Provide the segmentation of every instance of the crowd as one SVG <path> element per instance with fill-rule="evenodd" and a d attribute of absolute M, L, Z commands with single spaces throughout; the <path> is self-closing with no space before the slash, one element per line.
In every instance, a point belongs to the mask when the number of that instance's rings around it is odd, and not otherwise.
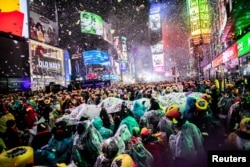
<path fill-rule="evenodd" d="M 119 166 L 123 167 L 186 166 L 206 166 L 207 150 L 250 150 L 250 95 L 248 83 L 243 85 L 227 84 L 223 92 L 215 81 L 203 80 L 198 82 L 190 81 L 179 83 L 171 83 L 167 82 L 114 85 L 108 87 L 80 89 L 46 93 L 44 91 L 18 92 L 0 96 L 0 166 L 9 166 L 14 162 L 13 156 L 22 156 L 20 148 L 32 147 L 31 161 L 26 161 L 27 157 L 21 157 L 19 161 L 27 166 L 37 165 L 46 166 L 111 167 Z M 99 105 L 104 100 L 111 97 L 119 98 L 125 101 L 133 101 L 133 107 L 129 108 L 123 104 L 119 112 L 109 113 L 102 104 L 99 115 L 92 119 L 84 115 L 73 125 L 69 125 L 64 121 L 58 121 L 58 118 L 71 113 L 71 109 L 84 105 Z M 160 104 L 157 97 L 179 92 L 186 92 L 187 97 L 184 105 L 172 104 L 166 108 Z M 187 96 L 193 92 L 200 92 L 201 96 L 196 98 Z M 150 99 L 150 107 L 145 106 L 145 101 L 138 101 L 143 98 Z M 8 153 L 7 158 L 1 155 Z"/>

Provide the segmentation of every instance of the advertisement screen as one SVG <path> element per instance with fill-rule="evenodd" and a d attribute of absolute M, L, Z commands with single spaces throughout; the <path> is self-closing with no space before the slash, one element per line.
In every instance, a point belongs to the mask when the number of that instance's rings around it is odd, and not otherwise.
<path fill-rule="evenodd" d="M 161 40 L 160 42 L 155 45 L 153 45 L 151 46 L 151 50 L 152 54 L 159 53 L 163 53 L 163 44 Z"/>
<path fill-rule="evenodd" d="M 161 29 L 161 26 L 160 13 L 156 13 L 154 14 L 150 14 L 149 17 L 149 25 L 151 30 L 153 31 L 157 31 Z"/>
<path fill-rule="evenodd" d="M 71 81 L 71 73 L 72 75 L 71 70 L 71 61 L 69 52 L 66 50 L 63 51 L 64 57 L 64 67 L 65 75 L 65 79 L 67 82 Z"/>
<path fill-rule="evenodd" d="M 113 44 L 113 36 L 111 32 L 111 24 L 109 24 L 103 21 L 103 39 L 111 44 Z"/>
<path fill-rule="evenodd" d="M 29 32 L 30 30 L 30 38 L 42 42 L 55 46 L 58 45 L 58 27 L 57 23 L 52 21 L 45 17 L 35 12 L 31 11 L 30 12 L 30 17 L 29 21 L 30 27 Z"/>
<path fill-rule="evenodd" d="M 250 52 L 250 32 L 248 33 L 239 40 L 237 41 L 238 47 L 238 55 L 239 57 L 246 54 L 246 53 Z"/>
<path fill-rule="evenodd" d="M 72 79 L 75 80 L 83 80 L 84 76 L 85 76 L 84 73 L 85 73 L 84 70 L 84 66 L 82 56 L 82 54 L 78 53 L 73 54 L 71 56 L 72 72 Z"/>
<path fill-rule="evenodd" d="M 83 52 L 83 56 L 84 64 L 87 65 L 99 64 L 100 65 L 110 65 L 109 54 L 105 52 L 97 50 L 89 50 L 91 51 L 87 51 Z"/>
<path fill-rule="evenodd" d="M 63 50 L 58 48 L 35 41 L 31 40 L 30 43 L 30 52 L 31 70 L 32 77 L 34 82 L 39 84 L 42 83 L 45 85 L 50 83 L 48 82 L 54 82 L 60 84 L 64 84 L 65 77 L 64 70 L 64 65 Z"/>
<path fill-rule="evenodd" d="M 153 68 L 155 72 L 162 72 L 166 71 L 164 69 L 164 54 L 162 53 L 158 53 L 160 54 L 153 54 L 152 56 Z"/>
<path fill-rule="evenodd" d="M 82 33 L 98 35 L 103 36 L 103 21 L 101 17 L 100 16 L 93 13 L 87 12 L 83 11 L 85 12 L 81 12 L 80 15 L 81 27 L 81 31 Z"/>
<path fill-rule="evenodd" d="M 29 77 L 30 75 L 29 53 L 28 44 L 27 42 L 23 41 L 14 40 L 13 38 L 4 37 L 0 37 L 0 76 L 17 77 Z"/>
<path fill-rule="evenodd" d="M 1 31 L 13 34 L 14 35 L 28 38 L 29 37 L 28 30 L 28 16 L 27 11 L 28 13 L 27 6 L 27 1 L 25 0 L 1 0 L 0 3 L 0 31 Z"/>

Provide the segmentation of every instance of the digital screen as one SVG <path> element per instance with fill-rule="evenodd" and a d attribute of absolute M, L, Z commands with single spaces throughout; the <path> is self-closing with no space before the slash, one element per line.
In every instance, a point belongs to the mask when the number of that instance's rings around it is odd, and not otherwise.
<path fill-rule="evenodd" d="M 34 41 L 30 41 L 30 45 L 31 65 L 31 69 L 32 75 L 37 75 L 45 77 L 45 76 L 53 78 L 57 80 L 64 80 L 64 71 L 63 54 L 63 50 L 58 48 L 43 44 L 39 42 Z"/>
<path fill-rule="evenodd" d="M 25 0 L 1 0 L 0 3 L 0 31 L 6 32 L 9 33 L 9 32 L 14 35 L 28 38 L 28 16 L 27 1 Z"/>
<path fill-rule="evenodd" d="M 81 80 L 84 78 L 85 74 L 83 61 L 82 56 L 82 54 L 78 53 L 74 54 L 71 55 L 72 73 L 72 79 L 74 80 L 78 79 L 77 78 Z M 80 79 L 81 77 L 82 79 Z"/>
<path fill-rule="evenodd" d="M 156 13 L 154 14 L 150 14 L 149 17 L 149 22 L 150 28 L 152 31 L 156 31 L 161 29 L 161 24 L 160 13 Z"/>
<path fill-rule="evenodd" d="M 81 27 L 81 31 L 82 33 L 98 35 L 103 36 L 103 21 L 101 17 L 100 16 L 93 13 L 87 12 L 83 11 L 85 12 L 81 12 L 80 15 Z"/>
<path fill-rule="evenodd" d="M 45 17 L 39 14 L 32 11 L 30 11 L 29 25 L 30 38 L 42 42 L 56 46 L 57 44 L 58 46 L 58 27 L 57 23 L 52 21 Z"/>
<path fill-rule="evenodd" d="M 66 81 L 70 81 L 71 79 L 71 61 L 69 53 L 67 50 L 64 50 L 63 54 L 64 52 L 64 65 L 65 77 Z"/>
<path fill-rule="evenodd" d="M 109 55 L 108 53 L 102 51 L 96 50 L 89 50 L 91 51 L 87 51 L 83 52 L 83 56 L 84 64 L 87 65 L 97 64 L 104 65 L 108 65 L 110 64 Z"/>
<path fill-rule="evenodd" d="M 24 41 L 20 41 L 16 40 L 13 38 L 4 37 L 0 37 L 0 76 L 15 77 L 29 77 L 30 75 L 30 71 L 28 43 Z"/>

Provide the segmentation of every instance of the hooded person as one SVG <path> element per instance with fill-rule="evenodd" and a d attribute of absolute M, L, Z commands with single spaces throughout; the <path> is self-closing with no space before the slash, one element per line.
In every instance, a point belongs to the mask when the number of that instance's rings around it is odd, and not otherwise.
<path fill-rule="evenodd" d="M 123 118 L 121 122 L 120 123 L 119 127 L 123 125 L 126 125 L 128 127 L 129 131 L 132 135 L 133 136 L 137 136 L 140 132 L 140 128 L 139 124 L 136 119 L 132 116 L 128 115 L 127 117 Z"/>
<path fill-rule="evenodd" d="M 249 151 L 250 149 L 250 117 L 244 117 L 240 122 L 239 129 L 236 131 L 229 134 L 226 140 L 226 144 L 227 148 L 229 148 L 235 150 L 245 150 Z"/>
<path fill-rule="evenodd" d="M 78 123 L 76 128 L 77 128 L 76 132 L 73 137 L 73 145 L 71 159 L 76 165 L 76 166 L 81 167 L 92 166 L 95 164 L 97 157 L 101 154 L 102 144 L 102 138 L 100 134 L 89 120 L 85 120 Z"/>
<path fill-rule="evenodd" d="M 199 165 L 197 166 L 205 165 L 204 162 L 205 157 L 203 156 L 205 155 L 203 145 L 203 138 L 199 129 L 195 124 L 191 123 L 184 117 L 183 118 L 183 113 L 184 107 L 177 104 L 173 104 L 167 108 L 166 115 L 166 117 L 172 121 L 173 126 L 175 133 L 169 136 L 169 145 L 174 161 L 174 166 L 188 166 Z"/>
<path fill-rule="evenodd" d="M 150 129 L 143 127 L 140 133 L 140 136 L 142 140 L 143 146 L 152 154 L 153 158 L 153 163 L 152 161 L 151 167 L 162 167 L 164 166 L 163 155 L 164 155 L 162 149 L 162 144 L 159 138 L 154 134 L 152 132 Z"/>
<path fill-rule="evenodd" d="M 141 117 L 141 115 L 142 117 L 147 110 L 147 107 L 144 105 L 145 101 L 143 102 L 138 101 L 140 100 L 136 100 L 133 105 L 133 107 L 132 111 L 136 119 L 139 120 Z"/>
<path fill-rule="evenodd" d="M 103 126 L 103 122 L 101 118 L 98 116 L 99 117 L 95 117 L 92 121 L 92 123 L 97 130 L 100 134 L 101 135 L 103 140 L 107 139 L 113 135 L 114 124 L 112 122 L 111 127 L 111 129 L 106 128 Z"/>
<path fill-rule="evenodd" d="M 68 164 L 70 162 L 70 158 L 73 142 L 71 135 L 71 133 L 69 129 L 64 121 L 59 121 L 56 125 L 51 131 L 52 135 L 47 145 L 42 148 L 35 151 L 34 156 L 35 165 L 54 166 L 58 163 L 64 163 Z"/>
<path fill-rule="evenodd" d="M 111 138 L 113 137 L 110 138 L 106 140 L 102 143 L 102 153 L 98 156 L 94 165 L 94 167 L 110 167 L 111 164 L 113 160 L 118 154 L 119 149 L 117 144 L 118 144 L 115 140 L 115 138 Z"/>

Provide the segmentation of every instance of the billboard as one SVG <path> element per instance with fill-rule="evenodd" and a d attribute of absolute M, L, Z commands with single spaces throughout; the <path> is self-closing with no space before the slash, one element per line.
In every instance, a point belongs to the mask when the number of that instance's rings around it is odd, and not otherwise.
<path fill-rule="evenodd" d="M 161 30 L 161 24 L 160 13 L 153 13 L 155 14 L 150 14 L 149 17 L 149 26 L 151 31 L 157 31 Z"/>
<path fill-rule="evenodd" d="M 1 0 L 0 3 L 0 31 L 1 31 L 13 34 L 14 35 L 23 37 L 27 38 L 29 37 L 28 30 L 28 13 L 27 4 L 28 4 L 26 0 Z"/>
<path fill-rule="evenodd" d="M 247 34 L 237 41 L 238 49 L 238 57 L 242 56 L 250 52 L 250 32 L 247 33 Z"/>
<path fill-rule="evenodd" d="M 113 44 L 113 36 L 111 32 L 111 24 L 109 24 L 103 21 L 103 39 L 111 44 Z"/>
<path fill-rule="evenodd" d="M 127 38 L 123 36 L 121 38 L 122 52 L 120 59 L 122 61 L 128 61 L 127 48 Z"/>
<path fill-rule="evenodd" d="M 211 15 L 209 3 L 208 1 L 198 0 L 187 0 L 188 16 L 189 14 L 190 23 L 191 35 L 194 40 L 194 43 L 198 45 L 200 36 L 204 37 L 203 38 L 203 43 L 208 43 L 210 42 L 211 24 Z"/>
<path fill-rule="evenodd" d="M 1 42 L 0 49 L 0 76 L 15 77 L 30 77 L 29 50 L 28 44 L 26 41 L 22 40 L 23 41 L 13 38 L 9 37 L 4 37 L 0 36 L 0 44 Z"/>
<path fill-rule="evenodd" d="M 43 43 L 32 40 L 31 39 L 29 45 L 30 53 L 30 60 L 31 64 L 30 69 L 31 67 L 31 76 L 33 84 L 42 84 L 42 86 L 49 84 L 51 82 L 55 82 L 55 83 L 64 85 L 65 83 L 64 63 L 63 50 L 59 48 L 44 44 Z"/>
<path fill-rule="evenodd" d="M 163 53 L 159 53 L 157 54 L 152 54 L 152 56 L 153 68 L 154 72 L 165 72 L 164 65 L 164 55 Z"/>
<path fill-rule="evenodd" d="M 81 31 L 81 33 L 97 35 L 103 36 L 103 21 L 101 17 L 99 15 L 92 13 L 84 11 L 82 12 L 80 12 Z"/>
<path fill-rule="evenodd" d="M 30 12 L 29 25 L 30 38 L 47 44 L 54 45 L 54 46 L 58 45 L 58 24 L 55 22 L 35 12 L 31 11 Z"/>
<path fill-rule="evenodd" d="M 71 57 L 72 73 L 72 79 L 75 80 L 83 80 L 84 76 L 84 66 L 83 62 L 82 55 L 81 53 L 74 53 L 76 54 L 72 54 Z"/>
<path fill-rule="evenodd" d="M 155 45 L 153 45 L 151 46 L 151 50 L 152 54 L 159 53 L 163 53 L 163 42 L 161 41 L 159 42 Z"/>
<path fill-rule="evenodd" d="M 109 53 L 98 50 L 89 50 L 91 51 L 86 51 L 82 53 L 83 55 L 84 65 L 91 65 L 95 64 L 106 65 L 110 65 Z"/>
<path fill-rule="evenodd" d="M 72 70 L 71 65 L 71 61 L 69 52 L 66 50 L 63 51 L 64 59 L 64 65 L 65 77 L 65 81 L 67 82 L 71 81 L 71 74 L 72 76 L 71 68 Z"/>

